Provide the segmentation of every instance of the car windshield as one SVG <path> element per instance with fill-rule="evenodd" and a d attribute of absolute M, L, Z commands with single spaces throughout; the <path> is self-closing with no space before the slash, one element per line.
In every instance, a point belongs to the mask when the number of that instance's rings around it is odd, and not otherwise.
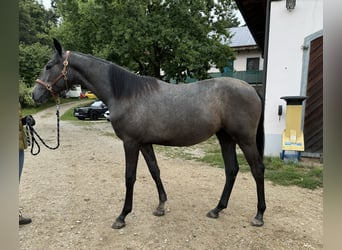
<path fill-rule="evenodd" d="M 102 101 L 95 101 L 95 102 L 90 105 L 90 106 L 95 107 L 99 107 L 103 105 L 104 105 Z"/>

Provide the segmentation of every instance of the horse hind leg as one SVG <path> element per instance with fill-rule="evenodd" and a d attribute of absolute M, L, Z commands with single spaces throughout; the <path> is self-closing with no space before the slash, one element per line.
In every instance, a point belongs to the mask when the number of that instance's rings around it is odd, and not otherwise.
<path fill-rule="evenodd" d="M 259 154 L 256 143 L 244 143 L 239 144 L 239 145 L 244 153 L 246 159 L 249 165 L 250 165 L 251 171 L 256 183 L 258 204 L 257 205 L 257 213 L 255 217 L 251 223 L 254 226 L 262 226 L 264 223 L 263 219 L 263 215 L 266 209 L 265 197 L 264 186 L 264 174 L 265 168 L 263 162 L 263 157 Z"/>
<path fill-rule="evenodd" d="M 207 213 L 207 216 L 211 218 L 218 218 L 219 212 L 227 207 L 230 195 L 235 182 L 236 177 L 239 170 L 239 168 L 236 153 L 236 143 L 225 131 L 221 130 L 216 135 L 220 143 L 222 155 L 224 161 L 225 169 L 226 180 L 222 194 L 220 199 L 216 207 Z"/>
<path fill-rule="evenodd" d="M 141 147 L 141 151 L 144 157 L 147 164 L 152 177 L 155 182 L 158 191 L 159 199 L 159 204 L 156 209 L 153 213 L 156 216 L 161 216 L 165 215 L 165 203 L 167 199 L 167 196 L 163 185 L 160 176 L 160 170 L 158 166 L 154 151 L 152 145 L 148 144 Z"/>

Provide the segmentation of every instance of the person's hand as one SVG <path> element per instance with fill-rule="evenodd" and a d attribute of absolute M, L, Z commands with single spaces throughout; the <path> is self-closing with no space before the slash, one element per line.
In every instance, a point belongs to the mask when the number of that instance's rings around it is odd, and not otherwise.
<path fill-rule="evenodd" d="M 31 115 L 27 115 L 26 118 L 26 125 L 30 126 L 34 126 L 35 125 L 35 121 L 33 117 Z"/>

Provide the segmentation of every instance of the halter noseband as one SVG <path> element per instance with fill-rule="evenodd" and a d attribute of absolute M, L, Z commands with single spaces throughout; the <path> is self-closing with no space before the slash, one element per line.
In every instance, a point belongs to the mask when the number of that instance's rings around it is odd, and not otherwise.
<path fill-rule="evenodd" d="M 56 98 L 56 96 L 52 89 L 53 85 L 56 83 L 63 77 L 66 85 L 66 89 L 68 89 L 67 80 L 67 72 L 68 60 L 70 52 L 71 51 L 66 51 L 66 55 L 65 59 L 63 63 L 64 66 L 62 71 L 61 72 L 51 83 L 47 83 L 39 79 L 36 80 L 36 82 L 44 86 L 51 94 L 54 98 L 56 103 L 59 103 L 59 99 L 58 94 Z"/>

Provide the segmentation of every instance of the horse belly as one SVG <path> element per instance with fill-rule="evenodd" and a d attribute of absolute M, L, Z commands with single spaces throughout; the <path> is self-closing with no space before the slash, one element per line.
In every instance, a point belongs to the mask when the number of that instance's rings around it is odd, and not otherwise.
<path fill-rule="evenodd" d="M 168 140 L 162 141 L 158 143 L 154 143 L 157 144 L 169 146 L 189 146 L 197 144 L 202 142 L 210 138 L 213 134 L 214 133 L 205 133 L 199 134 L 191 133 L 193 134 L 187 133 L 189 134 L 185 134 L 179 133 L 181 134 L 176 135 Z"/>
<path fill-rule="evenodd" d="M 153 144 L 156 144 L 172 146 L 189 146 L 197 144 L 206 140 L 209 138 L 219 130 L 219 124 L 212 119 L 203 120 L 197 119 L 191 120 L 186 119 L 182 120 L 178 120 L 178 122 L 171 121 L 163 123 L 158 130 L 149 130 L 149 134 L 154 138 Z"/>

